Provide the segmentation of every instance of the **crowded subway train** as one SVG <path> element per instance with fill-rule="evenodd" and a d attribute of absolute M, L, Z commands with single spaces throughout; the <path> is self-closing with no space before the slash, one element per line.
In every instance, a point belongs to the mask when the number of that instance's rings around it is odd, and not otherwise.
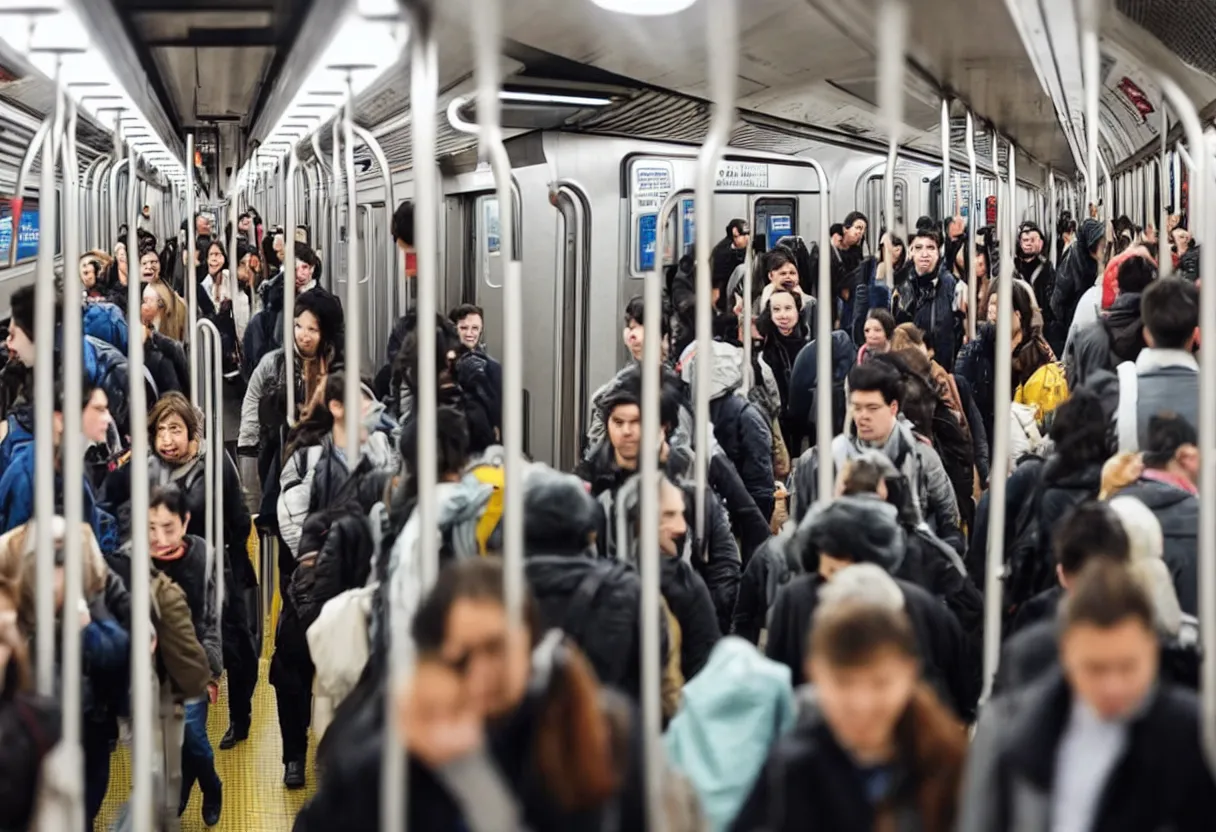
<path fill-rule="evenodd" d="M 1201 351 L 1201 327 L 1216 320 L 1208 242 L 1216 148 L 1216 61 L 1202 36 L 1216 21 L 1206 4 L 1087 0 L 1055 4 L 956 0 L 0 0 L 0 743 L 0 830 L 565 831 L 1210 830 L 1216 804 L 1216 505 L 1216 364 Z"/>

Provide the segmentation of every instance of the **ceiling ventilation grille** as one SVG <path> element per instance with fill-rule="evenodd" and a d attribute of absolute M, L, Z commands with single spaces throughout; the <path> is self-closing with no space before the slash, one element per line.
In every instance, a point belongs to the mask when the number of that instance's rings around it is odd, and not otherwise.
<path fill-rule="evenodd" d="M 1180 59 L 1211 76 L 1216 77 L 1216 18 L 1211 0 L 1116 0 L 1116 8 L 1134 22 L 1156 37 Z"/>

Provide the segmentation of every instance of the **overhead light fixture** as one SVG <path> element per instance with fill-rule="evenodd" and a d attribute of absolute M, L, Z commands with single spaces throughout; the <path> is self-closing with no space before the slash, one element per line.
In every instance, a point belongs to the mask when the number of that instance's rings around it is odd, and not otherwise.
<path fill-rule="evenodd" d="M 0 0 L 0 39 L 26 59 L 38 72 L 61 83 L 80 111 L 96 122 L 113 130 L 121 127 L 126 137 L 138 137 L 140 141 L 131 141 L 131 146 L 139 149 L 150 160 L 157 159 L 163 174 L 171 179 L 185 173 L 177 153 L 167 146 L 122 86 L 69 2 L 62 0 Z"/>
<path fill-rule="evenodd" d="M 594 4 L 609 11 L 638 16 L 658 16 L 672 14 L 683 11 L 692 6 L 697 0 L 591 0 Z"/>
<path fill-rule="evenodd" d="M 521 91 L 501 91 L 499 100 L 511 102 L 531 103 L 558 106 L 587 107 L 600 107 L 612 104 L 612 99 L 603 97 L 525 92 Z"/>
<path fill-rule="evenodd" d="M 273 157 L 269 164 L 276 164 L 293 147 L 306 140 L 318 129 L 339 113 L 349 92 L 357 97 L 399 60 L 408 30 L 404 23 L 385 22 L 398 16 L 397 0 L 361 0 L 348 5 L 346 13 L 334 26 L 335 34 L 326 49 L 318 55 L 314 68 L 307 76 L 293 100 L 284 110 L 275 125 L 263 139 L 260 147 L 274 152 L 249 159 L 238 173 L 236 182 L 244 184 L 269 155 Z"/>

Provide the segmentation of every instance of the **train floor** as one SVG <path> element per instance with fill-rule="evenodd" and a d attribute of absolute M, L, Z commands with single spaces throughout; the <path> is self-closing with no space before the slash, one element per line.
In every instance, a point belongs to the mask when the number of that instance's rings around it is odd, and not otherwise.
<path fill-rule="evenodd" d="M 218 702 L 208 710 L 208 733 L 214 750 L 217 770 L 223 786 L 223 810 L 219 825 L 209 828 L 218 832 L 289 832 L 299 811 L 316 788 L 312 764 L 316 743 L 310 731 L 307 785 L 304 790 L 288 791 L 282 783 L 283 770 L 275 693 L 268 679 L 270 657 L 273 653 L 275 624 L 280 600 L 276 591 L 271 613 L 267 618 L 257 686 L 254 693 L 250 737 L 232 750 L 219 750 L 219 743 L 228 726 L 226 677 L 221 682 Z M 129 795 L 131 774 L 129 748 L 121 744 L 113 755 L 110 783 L 106 799 L 96 823 L 94 832 L 108 832 L 118 819 L 122 806 Z M 181 821 L 180 832 L 203 832 L 207 829 L 201 817 L 201 794 L 196 786 Z M 251 552 L 257 548 L 251 540 Z"/>

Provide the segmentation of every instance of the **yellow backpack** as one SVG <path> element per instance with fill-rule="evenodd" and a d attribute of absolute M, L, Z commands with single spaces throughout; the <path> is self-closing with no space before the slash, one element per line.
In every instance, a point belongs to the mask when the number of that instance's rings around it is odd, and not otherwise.
<path fill-rule="evenodd" d="M 469 469 L 467 473 L 482 483 L 491 486 L 493 490 L 490 499 L 477 523 L 476 536 L 480 555 L 485 556 L 489 548 L 490 539 L 499 526 L 503 511 L 503 494 L 505 479 L 504 467 L 489 463 L 480 463 Z"/>
<path fill-rule="evenodd" d="M 1056 362 L 1050 362 L 1041 367 L 1021 386 L 1015 392 L 1014 403 L 1034 407 L 1036 411 L 1036 421 L 1043 426 L 1052 412 L 1070 396 L 1063 364 Z"/>

